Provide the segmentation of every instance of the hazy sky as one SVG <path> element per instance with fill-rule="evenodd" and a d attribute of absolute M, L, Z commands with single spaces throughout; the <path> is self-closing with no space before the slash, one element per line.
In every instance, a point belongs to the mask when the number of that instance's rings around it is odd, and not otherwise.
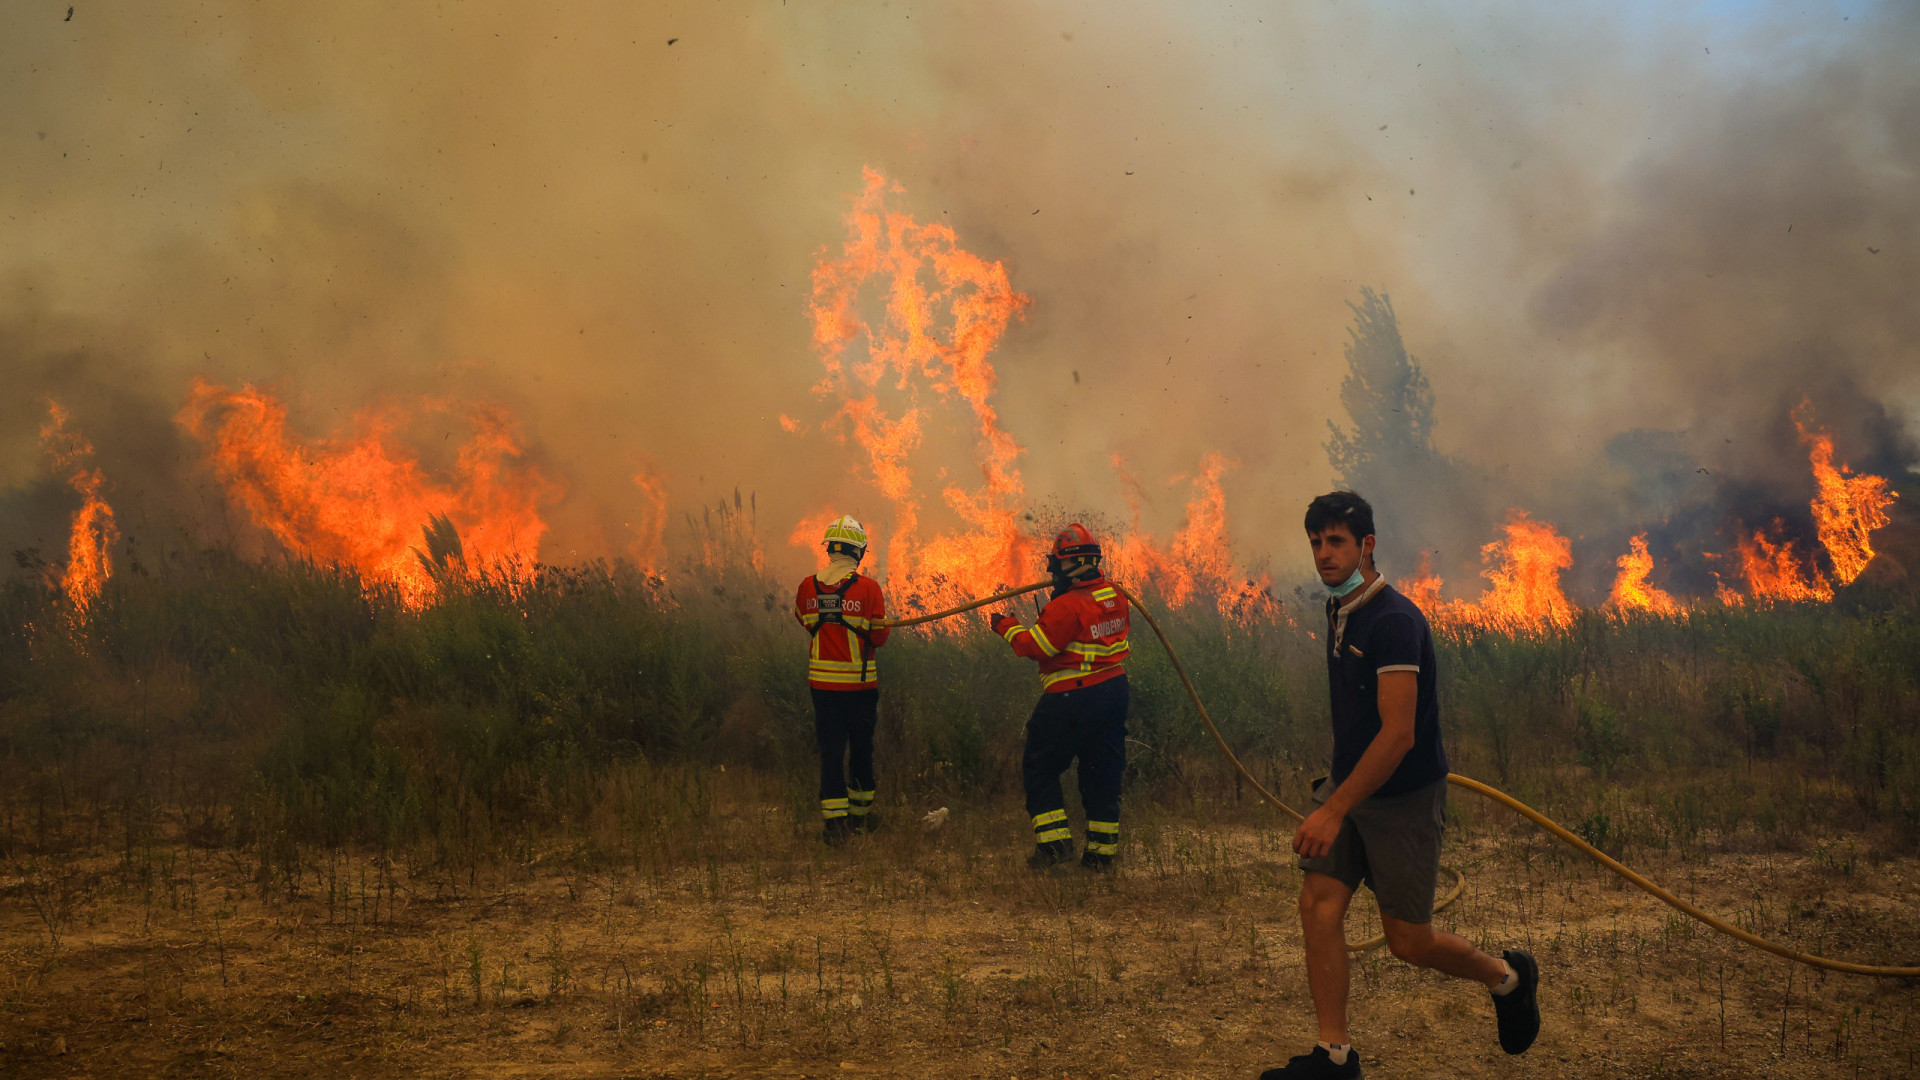
<path fill-rule="evenodd" d="M 999 402 L 1034 498 L 1123 513 L 1109 455 L 1120 450 L 1157 498 L 1146 524 L 1163 533 L 1177 524 L 1186 489 L 1166 484 L 1218 449 L 1240 461 L 1225 483 L 1242 554 L 1292 557 L 1300 505 L 1332 479 L 1321 447 L 1337 406 L 1347 303 L 1366 285 L 1388 291 L 1438 393 L 1441 446 L 1500 474 L 1518 503 L 1571 516 L 1569 480 L 1591 480 L 1605 441 L 1636 427 L 1689 431 L 1712 469 L 1774 471 L 1796 454 L 1784 411 L 1797 397 L 1883 403 L 1900 427 L 1919 415 L 1920 7 L 1910 3 L 1211 4 L 575 3 L 537 10 L 461 3 L 73 4 L 11 4 L 0 64 L 0 372 L 7 386 L 0 468 L 11 545 L 62 527 L 60 492 L 34 439 L 50 393 L 96 441 L 117 499 L 215 513 L 171 420 L 193 375 L 274 386 L 315 436 L 381 398 L 487 398 L 516 411 L 539 460 L 567 486 L 545 554 L 557 560 L 622 551 L 641 500 L 628 478 L 651 461 L 677 509 L 754 490 L 769 551 L 800 566 L 782 542 L 794 519 L 831 505 L 885 521 L 884 503 L 828 435 L 806 314 L 809 267 L 842 239 L 841 217 L 869 165 L 904 184 L 900 209 L 952 224 L 968 249 L 1002 262 L 1033 305 L 1001 346 Z M 924 475 L 967 477 L 967 415 L 956 406 L 929 439 Z M 1842 431 L 1842 455 L 1886 455 L 1887 439 Z M 817 427 L 798 436 L 780 429 L 781 412 Z"/>

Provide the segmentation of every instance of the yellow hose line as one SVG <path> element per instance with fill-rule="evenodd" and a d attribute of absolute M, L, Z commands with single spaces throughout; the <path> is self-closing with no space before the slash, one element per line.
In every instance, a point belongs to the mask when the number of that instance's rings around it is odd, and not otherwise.
<path fill-rule="evenodd" d="M 1561 825 L 1511 796 L 1478 780 L 1450 772 L 1448 779 L 1450 783 L 1470 790 L 1512 809 L 1609 870 L 1674 908 L 1720 932 L 1761 950 L 1798 963 L 1831 971 L 1878 977 L 1920 977 L 1920 966 L 1879 966 L 1840 961 L 1784 947 L 1728 923 L 1687 902 L 1607 855 Z"/>
<path fill-rule="evenodd" d="M 1480 781 L 1449 772 L 1448 781 L 1512 809 L 1594 861 L 1653 896 L 1707 926 L 1751 946 L 1795 962 L 1827 970 L 1876 977 L 1920 977 L 1920 966 L 1879 966 L 1840 961 L 1781 946 L 1735 926 L 1691 904 L 1609 856 L 1558 823 L 1510 795 Z M 1129 590 L 1114 584 L 1142 614 L 1161 642 L 1204 723 L 1231 764 L 1269 802 L 1298 821 L 1302 816 L 1265 789 L 1233 754 L 1204 707 L 1191 680 L 1168 639 L 1151 612 Z M 1446 868 L 1455 875 L 1455 885 L 1434 908 L 1438 913 L 1461 893 L 1465 881 L 1458 871 Z M 1354 952 L 1370 949 L 1385 941 L 1383 936 L 1348 948 Z"/>
<path fill-rule="evenodd" d="M 1510 808 L 1600 865 L 1663 902 L 1715 930 L 1751 946 L 1793 962 L 1830 971 L 1886 978 L 1920 978 L 1920 966 L 1889 966 L 1861 964 L 1828 958 L 1779 945 L 1731 924 L 1691 904 L 1609 856 L 1558 823 L 1510 795 L 1480 781 L 1450 772 L 1447 781 Z M 1152 612 L 1124 584 L 1111 582 L 1144 617 L 1165 651 L 1201 719 L 1225 757 L 1264 800 L 1299 822 L 1304 816 L 1266 789 L 1237 758 L 1207 711 L 1187 670 Z M 943 618 L 1048 586 L 1049 582 L 1038 582 L 927 616 L 878 625 L 909 625 Z M 1436 914 L 1454 902 L 1464 889 L 1465 878 L 1457 869 L 1442 867 L 1456 879 L 1449 892 L 1434 905 Z M 1353 952 L 1367 951 L 1384 943 L 1384 935 L 1348 947 Z"/>
<path fill-rule="evenodd" d="M 957 606 L 927 614 L 908 618 L 874 620 L 873 626 L 894 628 L 913 626 L 946 618 L 985 606 L 1011 599 L 1020 595 L 1049 587 L 1052 583 L 1050 579 L 1006 590 L 982 599 L 971 601 Z"/>

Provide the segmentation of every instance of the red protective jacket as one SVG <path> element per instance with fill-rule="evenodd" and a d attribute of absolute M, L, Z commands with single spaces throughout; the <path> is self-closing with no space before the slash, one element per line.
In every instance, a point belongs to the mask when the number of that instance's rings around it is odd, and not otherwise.
<path fill-rule="evenodd" d="M 1008 641 L 1017 654 L 1037 660 L 1045 693 L 1063 692 L 1096 684 L 1124 673 L 1124 662 L 1128 654 L 1129 604 L 1102 576 L 1082 583 L 1047 603 L 1036 624 L 1029 628 L 1008 615 L 995 616 L 990 625 Z"/>
<path fill-rule="evenodd" d="M 875 580 L 855 573 L 833 586 L 824 585 L 813 575 L 800 582 L 795 604 L 795 617 L 812 635 L 809 657 L 808 684 L 814 688 L 830 690 L 863 690 L 877 687 L 877 671 L 872 652 L 886 643 L 891 629 L 872 626 L 873 621 L 885 618 L 884 595 Z M 840 604 L 837 621 L 831 611 L 836 600 Z M 823 597 L 828 610 L 824 619 L 822 612 Z"/>

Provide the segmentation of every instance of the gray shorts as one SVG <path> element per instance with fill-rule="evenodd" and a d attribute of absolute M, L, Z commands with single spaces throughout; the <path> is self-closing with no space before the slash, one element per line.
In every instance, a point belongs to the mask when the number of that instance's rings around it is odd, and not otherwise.
<path fill-rule="evenodd" d="M 1302 870 L 1332 877 L 1354 890 L 1363 882 L 1374 892 L 1381 914 L 1410 923 L 1429 923 L 1436 890 L 1448 784 L 1444 778 L 1428 786 L 1398 795 L 1369 797 L 1349 812 L 1328 854 L 1298 859 Z M 1313 790 L 1314 806 L 1323 804 L 1336 787 L 1330 779 L 1322 779 Z"/>

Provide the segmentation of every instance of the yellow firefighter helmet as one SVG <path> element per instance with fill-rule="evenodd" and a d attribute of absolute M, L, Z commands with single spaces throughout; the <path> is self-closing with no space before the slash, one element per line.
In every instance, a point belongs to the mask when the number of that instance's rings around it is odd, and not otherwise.
<path fill-rule="evenodd" d="M 867 532 L 861 524 L 850 515 L 843 515 L 827 526 L 824 535 L 824 543 L 829 553 L 844 553 L 858 559 L 864 555 L 868 542 Z"/>

